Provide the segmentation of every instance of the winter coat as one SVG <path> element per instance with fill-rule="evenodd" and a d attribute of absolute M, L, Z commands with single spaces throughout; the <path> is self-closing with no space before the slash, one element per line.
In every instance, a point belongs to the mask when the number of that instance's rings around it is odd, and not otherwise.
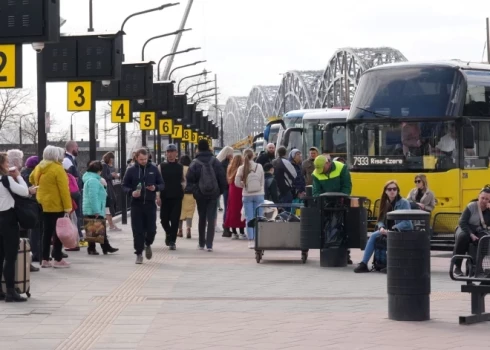
<path fill-rule="evenodd" d="M 107 193 L 101 181 L 101 177 L 99 174 L 91 172 L 85 172 L 82 178 L 84 183 L 83 204 L 82 208 L 83 212 L 83 215 L 90 216 L 97 214 L 101 216 L 105 216 L 105 212 Z"/>
<path fill-rule="evenodd" d="M 68 178 L 64 169 L 60 162 L 48 161 L 43 160 L 34 170 L 29 177 L 29 182 L 35 186 L 39 186 L 36 196 L 37 201 L 41 204 L 44 212 L 53 213 L 68 212 L 72 210 L 72 200 L 70 195 Z"/>

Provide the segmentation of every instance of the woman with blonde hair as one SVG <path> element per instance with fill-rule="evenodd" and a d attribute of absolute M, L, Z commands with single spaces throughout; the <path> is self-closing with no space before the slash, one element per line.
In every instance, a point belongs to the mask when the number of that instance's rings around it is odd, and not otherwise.
<path fill-rule="evenodd" d="M 42 262 L 41 267 L 46 268 L 52 267 L 59 268 L 65 268 L 71 265 L 63 259 L 62 250 L 62 244 L 56 233 L 56 223 L 58 219 L 69 215 L 72 210 L 72 201 L 69 189 L 68 178 L 62 165 L 65 153 L 64 149 L 49 145 L 44 150 L 43 155 L 43 159 L 30 175 L 29 182 L 35 186 L 39 186 L 36 199 L 42 207 L 43 213 L 44 232 L 43 237 Z M 50 258 L 50 246 L 53 238 L 53 255 L 55 262 L 51 265 Z"/>
<path fill-rule="evenodd" d="M 186 221 L 186 238 L 191 240 L 191 233 L 193 217 L 195 212 L 196 206 L 196 202 L 193 196 L 192 191 L 186 190 L 186 184 L 184 184 L 184 197 L 182 201 L 182 206 L 179 224 L 178 237 L 183 237 L 183 222 Z M 180 162 L 183 166 L 183 175 L 185 180 L 191 162 L 191 158 L 187 155 L 183 155 L 180 160 Z"/>
<path fill-rule="evenodd" d="M 248 222 L 255 218 L 256 211 L 259 205 L 264 202 L 264 174 L 262 165 L 253 161 L 254 155 L 253 151 L 250 149 L 246 149 L 243 153 L 243 164 L 238 168 L 235 180 L 235 185 L 238 187 L 243 189 L 242 193 L 242 197 L 247 226 L 247 235 L 249 242 L 248 246 L 250 249 L 254 249 L 254 227 L 248 227 Z M 259 216 L 262 216 L 263 210 L 259 210 Z"/>
<path fill-rule="evenodd" d="M 225 227 L 231 228 L 233 233 L 232 239 L 239 239 L 237 228 L 240 230 L 240 238 L 245 239 L 246 237 L 244 233 L 245 223 L 241 218 L 241 210 L 243 205 L 242 198 L 242 188 L 235 186 L 235 179 L 238 169 L 243 164 L 243 158 L 241 154 L 236 154 L 233 158 L 227 170 L 227 181 L 229 185 L 229 189 L 227 213 L 225 223 Z"/>
<path fill-rule="evenodd" d="M 227 170 L 230 163 L 233 157 L 234 152 L 233 148 L 229 146 L 225 146 L 219 153 L 216 158 L 221 164 L 224 170 L 225 174 L 227 174 Z M 224 208 L 223 213 L 223 237 L 231 237 L 231 233 L 228 226 L 225 225 L 227 209 L 229 192 L 227 187 L 223 195 L 223 204 Z M 221 208 L 219 199 L 218 201 L 218 207 Z"/>
<path fill-rule="evenodd" d="M 412 209 L 417 209 L 424 210 L 430 212 L 434 209 L 435 205 L 435 196 L 433 192 L 428 188 L 427 176 L 423 174 L 419 174 L 415 176 L 414 182 L 416 187 L 411 190 L 407 196 L 407 200 L 409 200 Z"/>

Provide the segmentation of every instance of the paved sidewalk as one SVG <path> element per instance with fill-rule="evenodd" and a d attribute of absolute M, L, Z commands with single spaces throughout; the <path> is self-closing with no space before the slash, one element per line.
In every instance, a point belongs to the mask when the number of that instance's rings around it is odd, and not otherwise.
<path fill-rule="evenodd" d="M 357 275 L 352 272 L 353 267 L 325 269 L 319 267 L 318 251 L 312 251 L 306 265 L 301 264 L 299 252 L 266 251 L 262 263 L 256 264 L 252 250 L 247 249 L 247 242 L 226 239 L 217 234 L 214 252 L 197 251 L 196 229 L 191 240 L 179 239 L 176 252 L 165 249 L 163 231 L 159 227 L 152 260 L 135 266 L 129 224 L 123 232 L 110 234 L 111 243 L 122 250 L 113 256 L 88 256 L 85 251 L 70 253 L 71 268 L 63 270 L 46 269 L 32 275 L 32 297 L 27 303 L 19 304 L 0 303 L 0 350 L 139 349 L 151 350 L 164 349 L 371 349 L 375 350 L 442 349 L 488 349 L 488 324 L 480 324 L 467 327 L 458 325 L 458 316 L 469 314 L 470 297 L 459 292 L 459 284 L 451 281 L 447 273 L 449 261 L 448 257 L 433 256 L 432 263 L 431 322 L 395 322 L 387 319 L 386 275 L 376 273 Z M 361 251 L 352 251 L 354 261 L 359 260 Z"/>

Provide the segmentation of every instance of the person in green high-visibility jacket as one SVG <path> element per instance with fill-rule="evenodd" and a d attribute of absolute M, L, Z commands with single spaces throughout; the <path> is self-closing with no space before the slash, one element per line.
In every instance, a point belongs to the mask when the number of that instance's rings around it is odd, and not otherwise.
<path fill-rule="evenodd" d="M 313 184 L 312 192 L 313 196 L 318 196 L 324 193 L 331 192 L 340 192 L 350 196 L 352 189 L 352 184 L 351 177 L 346 165 L 339 161 L 332 161 L 324 155 L 319 155 L 314 161 L 315 170 L 312 172 Z"/>

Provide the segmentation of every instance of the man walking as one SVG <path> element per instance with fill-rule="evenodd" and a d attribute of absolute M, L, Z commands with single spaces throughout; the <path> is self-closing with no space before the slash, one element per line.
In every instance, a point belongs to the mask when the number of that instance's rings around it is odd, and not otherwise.
<path fill-rule="evenodd" d="M 160 164 L 159 169 L 166 187 L 159 193 L 157 193 L 157 203 L 160 207 L 160 217 L 162 226 L 166 234 L 165 244 L 169 247 L 170 250 L 176 250 L 176 242 L 178 229 L 182 206 L 182 200 L 184 196 L 184 192 L 183 185 L 185 184 L 185 180 L 183 176 L 183 167 L 177 160 L 177 148 L 175 144 L 169 144 L 166 148 L 166 153 L 167 161 Z"/>
<path fill-rule="evenodd" d="M 198 230 L 199 228 L 199 242 L 198 249 L 203 250 L 205 245 L 209 253 L 212 252 L 215 229 L 215 223 L 217 212 L 217 201 L 219 197 L 224 191 L 226 186 L 228 186 L 223 168 L 221 164 L 213 155 L 209 149 L 209 144 L 205 139 L 198 142 L 198 152 L 195 159 L 191 164 L 186 175 L 187 185 L 186 191 L 192 191 L 197 204 L 199 219 Z M 207 223 L 207 235 L 206 232 L 206 221 Z"/>
<path fill-rule="evenodd" d="M 142 264 L 143 260 L 142 252 L 145 250 L 145 255 L 148 260 L 152 258 L 152 251 L 151 246 L 154 241 L 156 233 L 156 192 L 164 190 L 164 183 L 161 175 L 156 166 L 148 162 L 148 152 L 144 149 L 138 149 L 135 155 L 135 163 L 133 167 L 128 168 L 123 180 L 122 187 L 125 193 L 130 193 L 132 197 L 131 206 L 131 225 L 133 233 L 134 246 L 136 257 L 136 264 Z"/>

